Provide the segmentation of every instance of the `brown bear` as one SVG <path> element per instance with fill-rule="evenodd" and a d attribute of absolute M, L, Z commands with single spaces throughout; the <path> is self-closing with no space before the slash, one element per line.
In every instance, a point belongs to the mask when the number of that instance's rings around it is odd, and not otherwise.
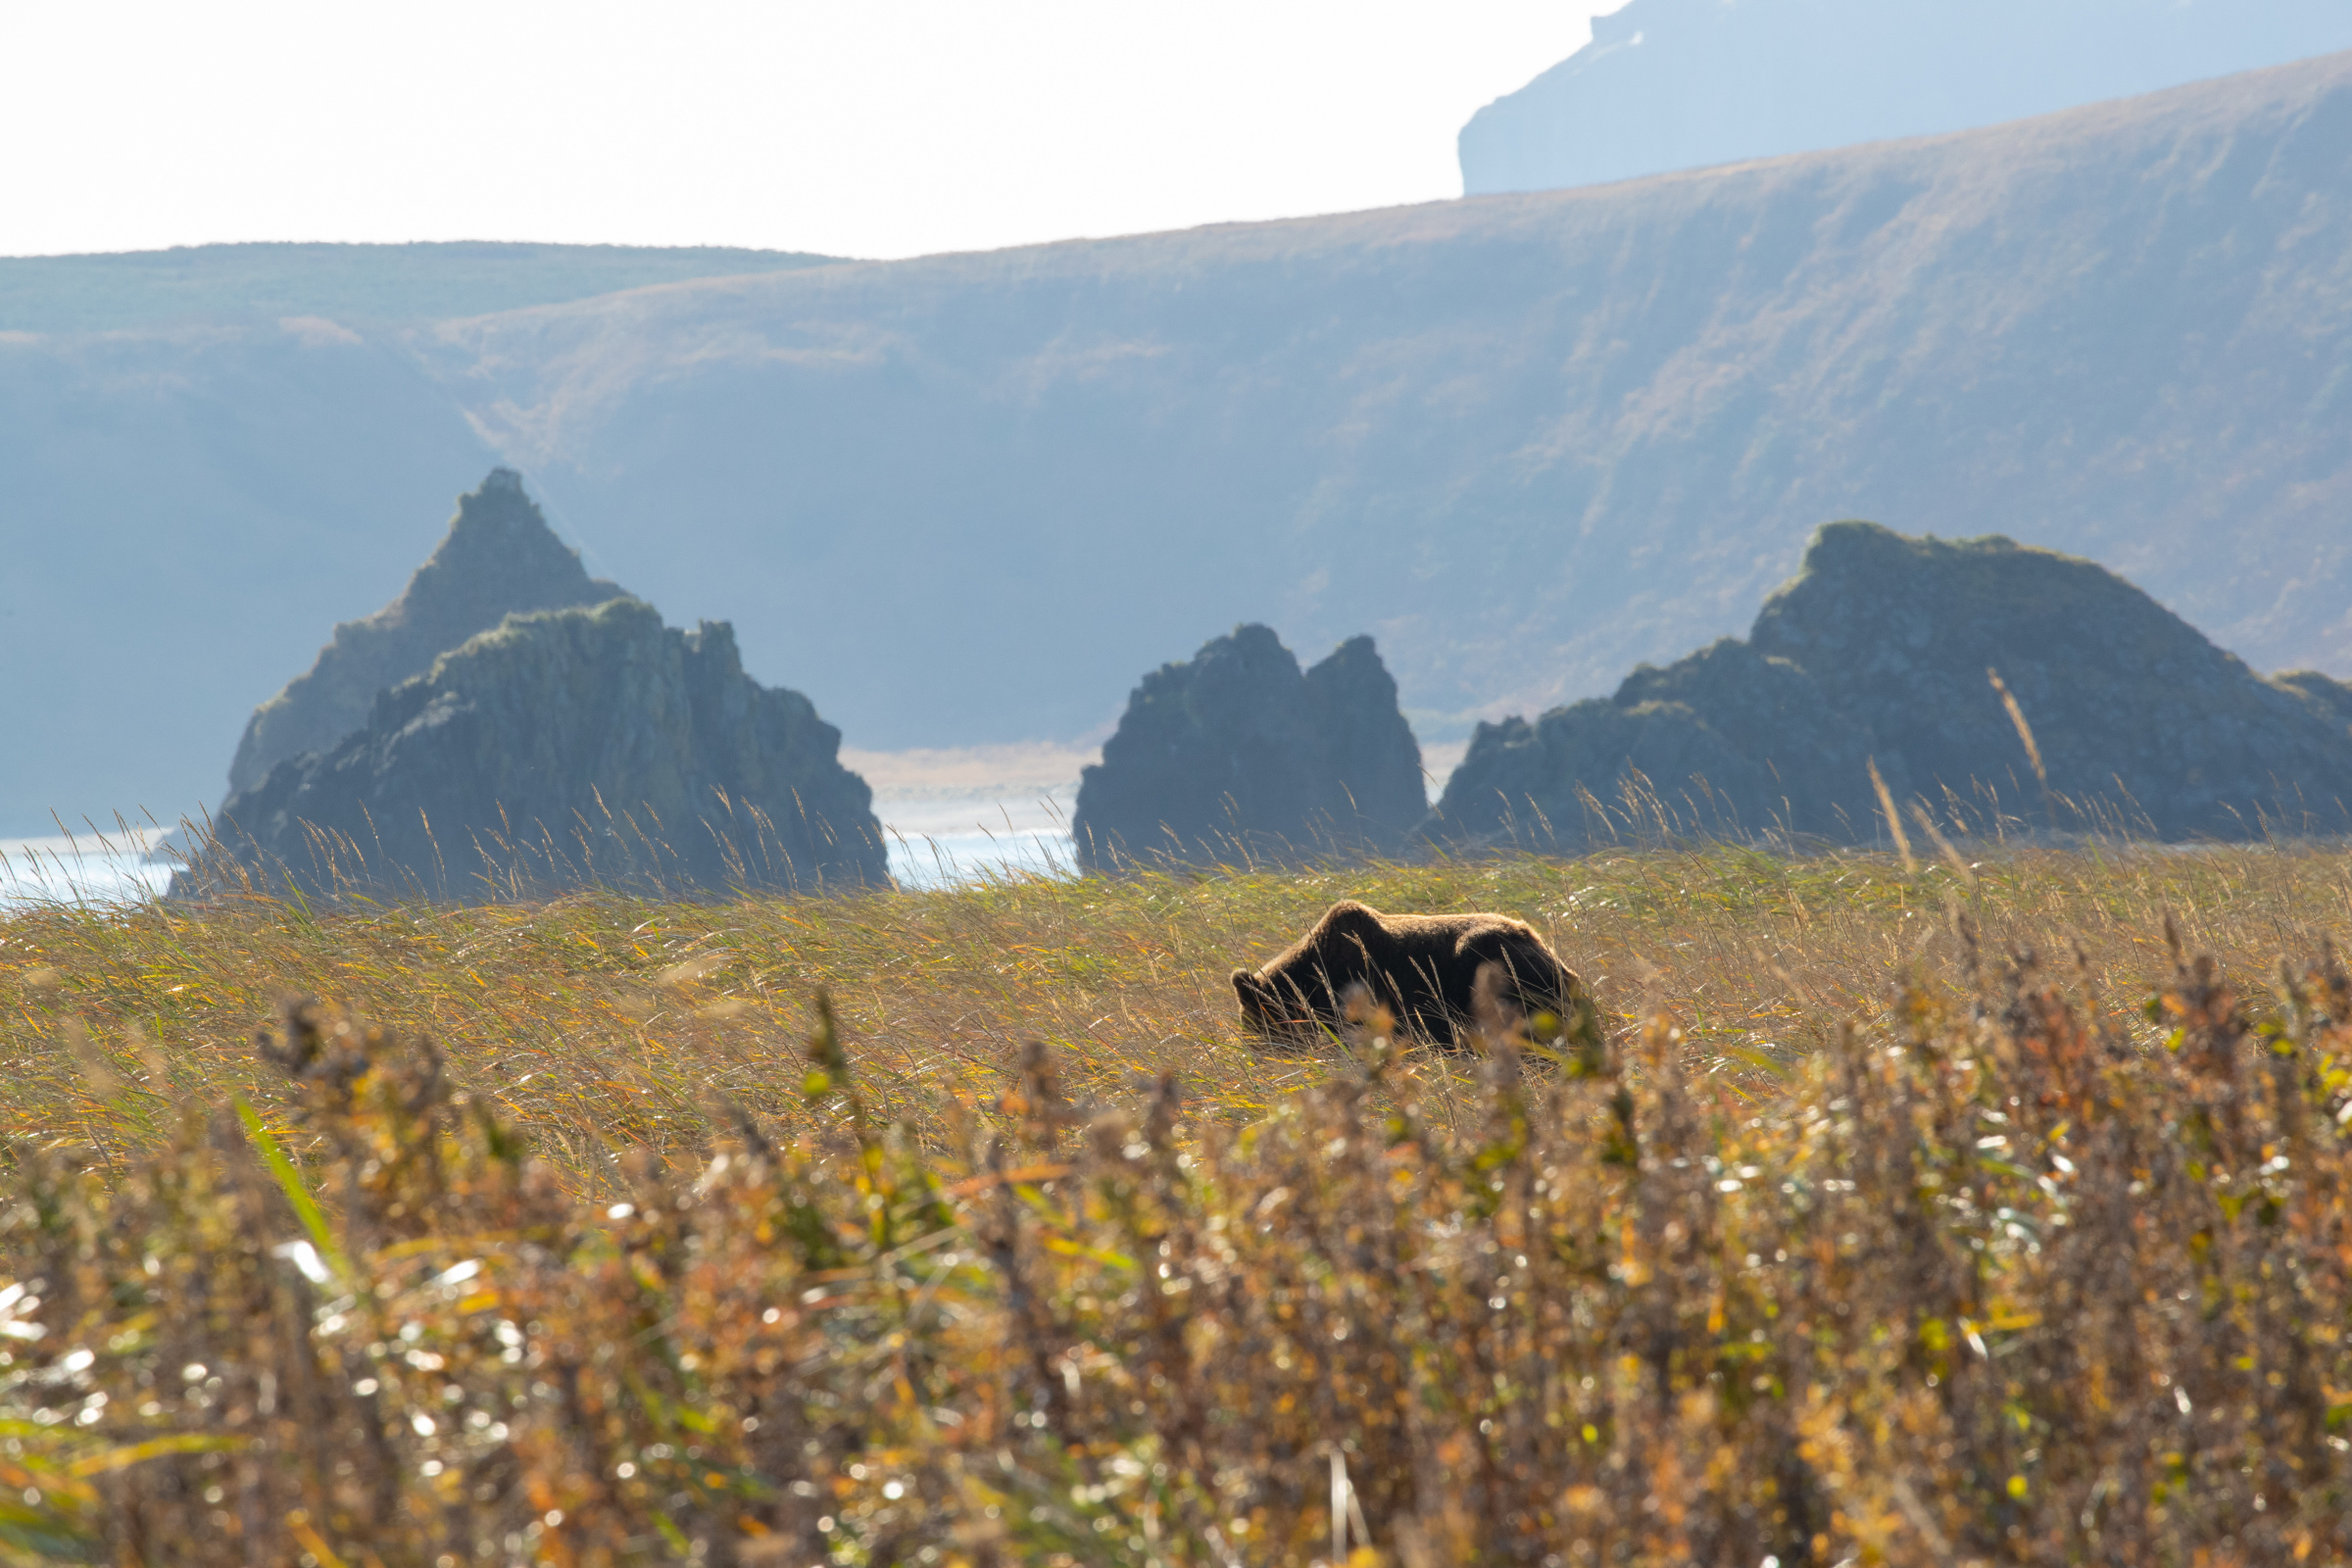
<path fill-rule="evenodd" d="M 1545 1010 L 1563 1017 L 1587 997 L 1584 984 L 1526 923 L 1500 914 L 1389 915 L 1351 900 L 1334 905 L 1304 937 L 1255 971 L 1237 968 L 1231 975 L 1247 1027 L 1269 1038 L 1304 1041 L 1339 1023 L 1349 987 L 1362 984 L 1373 1002 L 1388 1007 L 1401 1028 L 1448 1046 L 1466 1044 L 1481 968 L 1496 965 L 1497 998 L 1532 1015 Z"/>

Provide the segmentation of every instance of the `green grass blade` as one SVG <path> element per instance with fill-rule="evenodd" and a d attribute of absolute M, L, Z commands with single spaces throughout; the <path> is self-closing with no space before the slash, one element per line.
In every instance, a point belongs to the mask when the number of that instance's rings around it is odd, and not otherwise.
<path fill-rule="evenodd" d="M 348 1263 L 335 1240 L 327 1219 L 303 1181 L 298 1168 L 242 1095 L 233 1096 L 234 1107 L 325 1264 L 338 1280 L 348 1280 L 352 1274 Z"/>

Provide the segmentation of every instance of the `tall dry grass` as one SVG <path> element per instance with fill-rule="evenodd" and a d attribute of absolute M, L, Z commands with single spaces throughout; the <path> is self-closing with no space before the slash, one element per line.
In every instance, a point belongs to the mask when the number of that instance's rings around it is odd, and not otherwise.
<path fill-rule="evenodd" d="M 2352 1194 L 2344 1145 L 2352 992 L 2325 947 L 2352 935 L 2352 861 L 2333 849 L 2176 852 L 2017 850 L 1912 870 L 1872 856 L 1787 860 L 1731 851 L 1302 873 L 1007 882 L 942 893 L 679 906 L 590 896 L 533 907 L 43 909 L 0 919 L 0 1111 L 11 1120 L 0 1308 L 0 1540 L 48 1555 L 181 1562 L 1301 1562 L 1360 1551 L 1399 1562 L 2326 1561 L 2345 1554 Z M 1362 1031 L 1324 1052 L 1267 1057 L 1237 1035 L 1225 971 L 1282 945 L 1341 892 L 1396 909 L 1502 908 L 1530 917 L 1595 985 L 1604 1039 L 1548 1055 L 1495 1022 L 1489 1053 L 1451 1057 Z M 258 1050 L 252 1030 L 292 990 L 341 1004 L 289 1010 Z"/>
<path fill-rule="evenodd" d="M 98 911 L 52 906 L 0 918 L 0 1132 L 117 1149 L 147 1135 L 89 1094 L 86 1052 L 166 1103 L 270 1087 L 249 1050 L 250 1032 L 290 992 L 329 997 L 386 1027 L 442 1041 L 454 1082 L 488 1099 L 580 1181 L 607 1181 L 614 1150 L 642 1144 L 667 1153 L 702 1147 L 710 1094 L 734 1096 L 787 1136 L 808 1125 L 792 1092 L 812 994 L 830 990 L 860 1075 L 885 1113 L 930 1128 L 951 1087 L 993 1093 L 1032 1038 L 1054 1047 L 1082 1097 L 1117 1096 L 1131 1074 L 1178 1071 L 1197 1101 L 1247 1118 L 1330 1072 L 1329 1057 L 1267 1058 L 1238 1032 L 1227 971 L 1277 952 L 1342 895 L 1399 910 L 1499 909 L 1529 918 L 1593 985 L 1604 1011 L 1621 1027 L 1665 1004 L 1681 1019 L 1699 1071 L 1747 1083 L 1757 1063 L 1817 1046 L 1853 1009 L 1881 1006 L 1902 973 L 1957 978 L 1947 908 L 1956 899 L 1995 953 L 2017 945 L 2082 957 L 2101 994 L 2135 1000 L 2162 965 L 2162 920 L 2176 913 L 2190 944 L 2240 973 L 2263 973 L 2317 933 L 2352 930 L 2352 862 L 2327 849 L 2054 852 L 2023 848 L 1914 871 L 1874 855 L 1783 859 L 1732 849 L 1557 859 L 1531 858 L 1322 871 L 1005 880 L 936 892 L 692 904 L 588 894 L 539 905 L 315 906 L 264 898 Z M 60 1049 L 78 1026 L 87 1048 Z"/>

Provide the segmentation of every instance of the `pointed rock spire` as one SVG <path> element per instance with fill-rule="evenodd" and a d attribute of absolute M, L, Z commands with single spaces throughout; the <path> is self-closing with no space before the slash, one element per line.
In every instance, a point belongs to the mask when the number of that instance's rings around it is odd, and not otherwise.
<path fill-rule="evenodd" d="M 468 902 L 540 895 L 578 885 L 627 886 L 671 897 L 742 888 L 801 890 L 889 884 L 886 851 L 866 784 L 838 761 L 839 734 L 800 692 L 761 686 L 745 674 L 730 625 L 706 621 L 693 631 L 665 627 L 652 606 L 624 597 L 595 606 L 515 615 L 434 660 L 429 671 L 376 694 L 363 724 L 327 748 L 281 761 L 257 787 L 231 795 L 215 818 L 215 836 L 173 884 L 176 897 L 249 885 Z"/>
<path fill-rule="evenodd" d="M 367 722 L 375 694 L 428 669 L 436 657 L 500 624 L 508 614 L 590 606 L 626 595 L 612 582 L 590 578 L 577 556 L 554 534 L 514 469 L 495 467 L 476 490 L 461 497 L 445 537 L 398 597 L 372 615 L 339 625 L 312 668 L 256 710 L 244 731 L 228 775 L 231 794 L 258 785 L 277 763 L 310 752 L 324 751 Z"/>

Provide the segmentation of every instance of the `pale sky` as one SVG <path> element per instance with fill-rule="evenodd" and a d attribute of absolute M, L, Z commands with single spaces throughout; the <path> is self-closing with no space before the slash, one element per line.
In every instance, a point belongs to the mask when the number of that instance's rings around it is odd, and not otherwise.
<path fill-rule="evenodd" d="M 16 1 L 0 14 L 0 256 L 139 249 L 216 241 L 479 239 L 751 246 L 881 258 L 1382 206 L 1459 195 L 1453 136 L 1470 114 L 1581 47 L 1592 16 L 1620 0 L 1200 0 L 1152 6 L 1107 0 L 668 0 L 668 4 L 459 0 Z"/>

